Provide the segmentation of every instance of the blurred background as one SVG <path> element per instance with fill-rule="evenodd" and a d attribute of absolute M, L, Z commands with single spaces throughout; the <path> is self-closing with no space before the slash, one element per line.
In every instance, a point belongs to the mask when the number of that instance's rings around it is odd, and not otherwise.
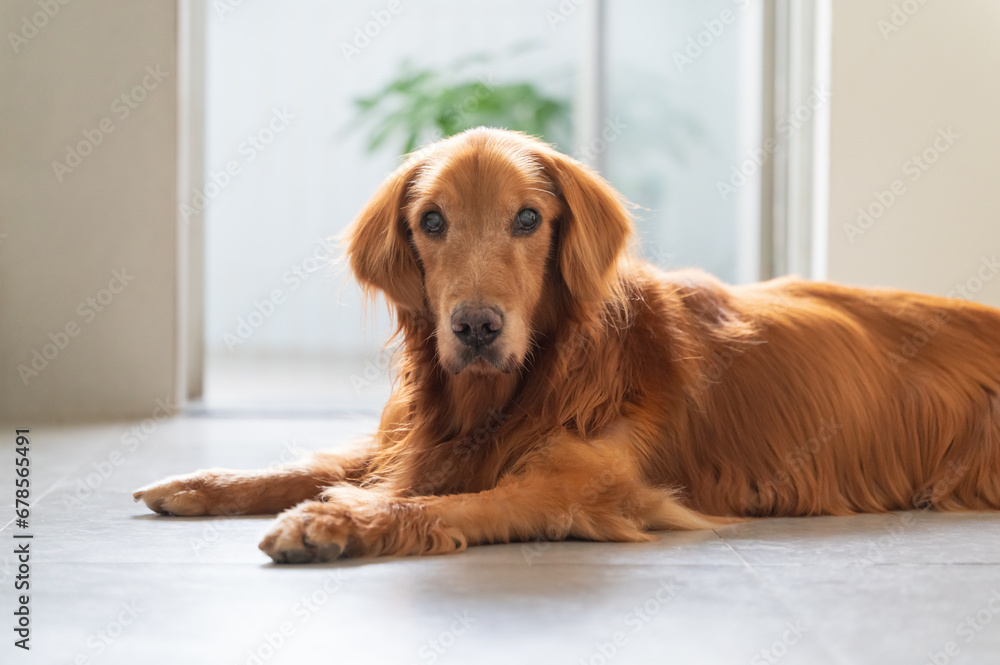
<path fill-rule="evenodd" d="M 601 44 L 593 43 L 594 8 L 567 3 L 546 10 L 532 0 L 493 4 L 441 0 L 392 12 L 385 2 L 321 3 L 300 0 L 289 3 L 246 3 L 230 12 L 206 11 L 205 167 L 220 172 L 229 160 L 248 161 L 243 172 L 205 206 L 205 364 L 204 405 L 211 407 L 276 404 L 375 408 L 386 398 L 388 383 L 379 351 L 390 330 L 381 306 L 365 320 L 357 288 L 335 267 L 315 257 L 339 252 L 335 240 L 406 151 L 478 125 L 507 127 L 538 136 L 596 167 L 637 206 L 642 251 L 662 267 L 700 266 L 730 282 L 753 277 L 738 274 L 738 196 L 720 197 L 715 183 L 739 157 L 741 77 L 755 74 L 740 68 L 741 55 L 753 57 L 761 41 L 729 0 L 700 3 L 666 3 L 636 0 L 609 3 L 599 18 Z M 675 65 L 672 54 L 694 28 L 725 10 L 733 14 L 733 24 L 718 23 L 712 44 L 697 61 Z M 249 137 L 267 129 L 276 108 L 289 115 L 287 123 L 252 161 L 239 150 Z M 237 329 L 277 287 L 289 293 L 276 312 L 243 339 Z M 593 145 L 579 137 L 588 111 L 606 135 Z M 581 95 L 580 87 L 595 65 L 600 73 L 594 98 Z M 757 105 L 752 101 L 741 108 L 752 114 Z"/>
<path fill-rule="evenodd" d="M 62 420 L 146 416 L 163 405 L 196 413 L 377 412 L 389 391 L 388 315 L 381 303 L 365 310 L 356 286 L 338 263 L 337 237 L 406 151 L 480 123 L 527 131 L 594 166 L 635 204 L 641 254 L 664 269 L 698 266 L 733 284 L 788 274 L 866 285 L 892 286 L 1000 304 L 993 251 L 1000 251 L 1000 204 L 994 195 L 1000 132 L 997 122 L 1000 6 L 987 0 L 960 3 L 804 2 L 793 0 L 588 0 L 481 2 L 382 0 L 347 3 L 250 0 L 46 3 L 12 0 L 0 8 L 6 42 L 0 58 L 0 417 Z"/>

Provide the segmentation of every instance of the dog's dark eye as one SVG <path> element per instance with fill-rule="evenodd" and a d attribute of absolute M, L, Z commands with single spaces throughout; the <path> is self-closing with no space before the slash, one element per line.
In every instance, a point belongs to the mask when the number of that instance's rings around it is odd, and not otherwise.
<path fill-rule="evenodd" d="M 421 226 L 428 234 L 438 234 L 444 229 L 444 219 L 440 213 L 435 211 L 431 211 L 424 214 L 421 220 Z"/>
<path fill-rule="evenodd" d="M 515 233 L 530 233 L 536 229 L 540 220 L 540 216 L 538 212 L 532 209 L 525 208 L 518 212 L 515 222 Z"/>

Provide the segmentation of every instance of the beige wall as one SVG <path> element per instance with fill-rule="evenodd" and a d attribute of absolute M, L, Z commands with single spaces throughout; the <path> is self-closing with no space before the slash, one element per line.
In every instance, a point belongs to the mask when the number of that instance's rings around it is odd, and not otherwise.
<path fill-rule="evenodd" d="M 0 366 L 0 417 L 26 423 L 46 419 L 148 416 L 175 395 L 177 264 L 176 206 L 177 158 L 177 11 L 175 2 L 70 1 L 5 0 L 0 6 L 0 178 Z M 71 171 L 56 175 L 52 162 L 67 162 L 67 147 L 86 141 L 96 143 Z M 42 367 L 34 352 L 54 356 L 25 384 L 18 367 Z M 123 288 L 114 271 L 132 277 Z M 9 33 L 25 38 L 13 45 Z"/>
<path fill-rule="evenodd" d="M 946 295 L 961 285 L 974 298 L 1000 307 L 1000 266 L 988 267 L 994 255 L 1000 260 L 1000 192 L 1000 4 L 994 0 L 923 0 L 834 0 L 833 7 L 830 197 L 828 277 L 832 280 L 865 285 L 884 285 Z M 887 192 L 880 195 L 887 205 L 880 218 L 858 224 L 858 207 L 880 209 L 876 192 Z M 911 160 L 926 151 L 934 163 L 922 166 Z M 950 142 L 938 137 L 950 128 L 956 136 Z M 893 5 L 916 12 L 893 14 Z"/>

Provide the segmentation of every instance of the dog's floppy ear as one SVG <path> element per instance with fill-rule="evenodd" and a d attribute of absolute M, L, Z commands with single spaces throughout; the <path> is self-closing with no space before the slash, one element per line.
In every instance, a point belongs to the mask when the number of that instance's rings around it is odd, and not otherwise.
<path fill-rule="evenodd" d="M 415 311 L 422 309 L 424 305 L 423 275 L 410 243 L 409 234 L 403 215 L 409 185 L 421 162 L 411 158 L 386 179 L 352 224 L 346 235 L 347 251 L 351 268 L 355 276 L 365 289 L 377 289 L 384 292 L 390 303 L 401 309 Z"/>
<path fill-rule="evenodd" d="M 559 227 L 559 263 L 562 276 L 572 296 L 579 302 L 603 301 L 612 293 L 611 274 L 632 232 L 632 221 L 623 198 L 611 185 L 590 168 L 571 158 L 546 147 L 540 154 L 544 169 L 555 182 L 567 208 Z"/>

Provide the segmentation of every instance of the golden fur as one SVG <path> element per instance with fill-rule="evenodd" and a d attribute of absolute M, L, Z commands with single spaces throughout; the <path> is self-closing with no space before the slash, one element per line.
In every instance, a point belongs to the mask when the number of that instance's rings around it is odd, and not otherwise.
<path fill-rule="evenodd" d="M 663 273 L 627 254 L 632 224 L 622 198 L 594 172 L 537 141 L 513 132 L 477 129 L 452 137 L 409 159 L 382 186 L 348 232 L 347 251 L 352 270 L 366 290 L 384 293 L 397 317 L 401 345 L 396 385 L 374 438 L 345 453 L 323 453 L 295 464 L 258 472 L 211 470 L 161 481 L 135 493 L 154 511 L 179 515 L 284 512 L 260 545 L 277 562 L 300 562 L 350 556 L 452 553 L 472 544 L 537 539 L 647 540 L 650 529 L 702 529 L 754 516 L 843 515 L 931 507 L 943 510 L 993 510 L 1000 505 L 1000 311 L 970 302 L 889 290 L 862 289 L 790 279 L 732 288 L 698 271 Z M 458 338 L 466 307 L 502 311 L 503 330 L 491 345 L 471 352 Z M 524 207 L 538 211 L 541 223 L 523 234 L 513 221 Z M 422 226 L 429 210 L 443 215 L 445 230 L 433 235 Z"/>

